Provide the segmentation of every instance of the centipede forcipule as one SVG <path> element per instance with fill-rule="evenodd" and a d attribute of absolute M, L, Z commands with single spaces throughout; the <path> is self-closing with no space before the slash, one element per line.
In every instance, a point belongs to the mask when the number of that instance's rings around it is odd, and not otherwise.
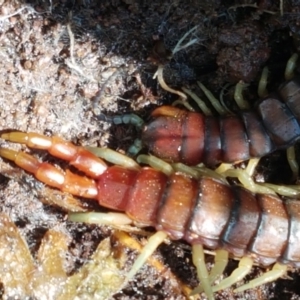
<path fill-rule="evenodd" d="M 63 191 L 98 201 L 101 206 L 126 213 L 115 218 L 115 222 L 155 227 L 157 231 L 152 238 L 155 246 L 163 241 L 167 235 L 172 239 L 184 239 L 193 246 L 193 256 L 203 288 L 209 299 L 213 299 L 213 292 L 230 286 L 242 278 L 251 270 L 253 263 L 265 266 L 274 264 L 272 270 L 235 290 L 238 292 L 275 280 L 285 274 L 289 267 L 300 267 L 300 201 L 292 199 L 284 201 L 274 193 L 270 194 L 255 194 L 242 187 L 228 184 L 226 180 L 218 176 L 204 176 L 197 172 L 192 176 L 183 171 L 163 171 L 147 167 L 141 167 L 132 160 L 106 149 L 109 160 L 115 161 L 123 166 L 116 165 L 108 166 L 103 160 L 81 147 L 77 147 L 57 137 L 52 138 L 34 133 L 11 132 L 2 134 L 1 138 L 14 142 L 24 143 L 33 148 L 48 150 L 50 154 L 65 160 L 88 176 L 84 177 L 68 171 L 64 173 L 48 163 L 42 163 L 29 154 L 1 148 L 0 155 L 5 158 L 14 161 L 18 166 L 35 175 L 38 180 Z M 223 266 L 213 271 L 213 278 L 209 277 L 203 260 L 203 247 L 217 250 L 217 255 L 225 255 Z M 241 259 L 238 268 L 227 278 L 218 285 L 211 287 L 216 275 L 221 274 L 227 263 L 229 253 Z M 128 281 L 135 275 L 147 258 L 148 253 L 138 258 L 127 278 Z M 72 220 L 89 221 L 89 214 L 71 215 Z M 148 244 L 153 247 L 153 241 Z"/>

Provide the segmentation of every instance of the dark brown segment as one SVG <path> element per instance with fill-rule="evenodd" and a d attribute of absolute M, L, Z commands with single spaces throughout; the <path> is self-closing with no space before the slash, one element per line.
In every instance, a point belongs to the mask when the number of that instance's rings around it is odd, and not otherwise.
<path fill-rule="evenodd" d="M 222 243 L 224 244 L 224 248 L 235 256 L 240 257 L 246 254 L 248 245 L 251 240 L 255 234 L 257 230 L 259 219 L 260 213 L 260 209 L 256 199 L 254 195 L 249 191 L 237 186 L 232 186 L 232 190 L 234 195 L 234 202 L 233 207 L 231 211 L 230 219 L 222 238 Z"/>
<path fill-rule="evenodd" d="M 185 120 L 185 117 L 181 117 L 177 118 L 173 117 L 160 116 L 155 119 L 146 126 L 142 134 L 142 140 L 146 147 L 147 146 L 150 152 L 164 160 L 172 162 L 176 162 L 180 161 L 181 156 L 180 151 L 182 146 L 183 128 L 183 124 Z"/>
<path fill-rule="evenodd" d="M 214 117 L 206 117 L 205 122 L 205 128 L 204 149 L 204 154 L 203 161 L 204 161 L 206 165 L 214 167 L 215 166 L 220 162 L 221 162 L 222 154 L 220 135 L 220 126 L 219 119 L 218 119 Z"/>
<path fill-rule="evenodd" d="M 253 157 L 261 157 L 271 152 L 272 152 L 273 148 L 272 142 L 263 125 L 261 120 L 258 116 L 258 115 L 252 112 L 244 112 L 243 111 L 242 116 L 246 130 L 250 145 L 249 144 L 250 156 Z"/>
<path fill-rule="evenodd" d="M 224 162 L 235 162 L 245 160 L 249 158 L 249 144 L 245 129 L 243 124 L 240 118 L 236 116 L 225 117 L 220 119 L 221 138 L 221 142 L 223 153 L 222 152 Z"/>
<path fill-rule="evenodd" d="M 271 136 L 273 143 L 279 148 L 286 148 L 291 145 L 292 145 L 299 139 L 300 135 L 300 128 L 298 123 L 288 107 L 278 99 L 274 97 L 268 97 L 260 102 L 258 106 L 258 110 L 263 121 L 265 127 Z"/>
<path fill-rule="evenodd" d="M 149 168 L 143 168 L 138 174 L 135 180 L 135 182 L 128 195 L 126 210 L 126 214 L 141 226 L 155 226 L 159 204 L 168 178 L 165 174 L 159 171 Z"/>
<path fill-rule="evenodd" d="M 186 231 L 185 239 L 192 244 L 196 244 L 199 243 L 212 249 L 218 248 L 220 236 L 229 220 L 234 198 L 230 187 L 210 178 L 202 178 L 199 182 L 199 193 L 196 205 L 189 224 Z"/>
<path fill-rule="evenodd" d="M 276 196 L 270 195 L 264 195 L 258 194 L 257 197 L 262 212 L 261 214 L 261 218 L 257 232 L 248 250 L 253 253 L 257 255 L 257 262 L 263 265 L 268 265 L 273 263 L 281 256 L 284 251 L 286 247 L 288 236 L 288 216 L 285 208 L 281 199 Z"/>
<path fill-rule="evenodd" d="M 201 114 L 191 112 L 187 114 L 186 119 L 183 126 L 183 139 L 181 151 L 181 161 L 188 165 L 195 165 L 201 162 L 203 153 L 204 143 L 204 136 L 205 132 L 204 125 L 204 120 L 205 116 Z"/>
<path fill-rule="evenodd" d="M 289 216 L 289 233 L 287 246 L 284 254 L 282 260 L 285 263 L 290 263 L 295 266 L 299 268 L 300 260 L 300 201 L 298 200 L 288 200 L 285 202 L 287 211 Z"/>
<path fill-rule="evenodd" d="M 299 106 L 300 100 L 300 81 L 299 77 L 286 82 L 280 87 L 279 92 L 280 95 L 298 121 L 298 124 L 300 121 L 300 104 Z"/>
<path fill-rule="evenodd" d="M 197 181 L 194 180 L 181 174 L 173 174 L 169 179 L 161 205 L 159 209 L 157 220 L 157 224 L 156 229 L 165 231 L 174 239 L 179 239 L 183 237 L 185 230 L 187 222 L 192 212 L 197 195 Z"/>

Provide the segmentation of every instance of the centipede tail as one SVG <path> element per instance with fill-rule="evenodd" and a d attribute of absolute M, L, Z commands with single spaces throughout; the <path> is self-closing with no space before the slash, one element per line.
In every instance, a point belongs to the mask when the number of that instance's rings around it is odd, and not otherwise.
<path fill-rule="evenodd" d="M 295 144 L 300 139 L 300 79 L 296 77 L 284 83 L 277 92 L 258 102 L 253 111 L 242 111 L 236 116 L 209 117 L 199 113 L 185 111 L 169 106 L 158 107 L 152 114 L 153 121 L 146 125 L 142 134 L 142 141 L 154 155 L 171 162 L 182 162 L 189 165 L 195 165 L 202 162 L 212 167 L 221 162 L 235 162 L 245 160 L 254 157 L 261 157 L 278 149 L 285 149 Z"/>
<path fill-rule="evenodd" d="M 276 263 L 271 277 L 267 276 L 269 281 L 274 280 L 286 272 L 287 266 L 300 268 L 300 201 L 292 199 L 284 200 L 274 194 L 255 194 L 240 186 L 230 185 L 225 180 L 206 176 L 191 176 L 183 172 L 164 173 L 159 170 L 148 167 L 141 167 L 129 160 L 125 166 L 114 165 L 109 166 L 106 162 L 81 148 L 56 138 L 49 138 L 36 134 L 16 133 L 2 134 L 3 138 L 16 142 L 22 142 L 36 148 L 42 148 L 51 152 L 55 156 L 69 161 L 80 170 L 88 174 L 88 178 L 68 172 L 59 171 L 48 163 L 42 163 L 28 154 L 7 149 L 0 148 L 0 156 L 13 161 L 49 185 L 65 191 L 97 201 L 104 207 L 127 214 L 126 225 L 129 220 L 140 226 L 153 226 L 163 237 L 167 235 L 172 239 L 183 239 L 192 245 L 196 252 L 201 251 L 202 246 L 211 249 L 227 251 L 237 258 L 241 258 L 240 265 L 244 277 L 251 268 L 253 262 L 263 266 L 267 266 Z M 205 291 L 209 295 L 209 299 L 213 299 L 212 292 L 229 286 L 239 280 L 233 275 L 212 290 L 209 286 L 209 281 Z M 193 113 L 189 123 L 199 122 L 199 115 Z M 171 108 L 182 115 L 173 121 L 192 113 Z M 116 160 L 119 154 L 109 152 L 107 157 L 113 156 L 112 160 Z M 241 121 L 234 120 L 226 121 L 228 127 Z M 266 279 L 256 279 L 255 284 L 262 284 Z M 294 143 L 294 137 L 289 141 Z M 80 161 L 80 166 L 74 163 Z M 255 285 L 250 282 L 249 286 Z M 242 287 L 237 290 L 246 289 Z M 130 273 L 135 274 L 136 270 Z"/>

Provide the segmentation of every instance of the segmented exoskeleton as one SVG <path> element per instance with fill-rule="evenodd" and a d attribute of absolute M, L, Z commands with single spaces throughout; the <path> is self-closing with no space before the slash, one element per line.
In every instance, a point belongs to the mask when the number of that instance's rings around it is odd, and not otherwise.
<path fill-rule="evenodd" d="M 236 290 L 241 291 L 276 279 L 286 273 L 288 266 L 300 267 L 300 202 L 296 200 L 287 200 L 283 202 L 276 194 L 255 194 L 239 186 L 229 185 L 226 180 L 219 175 L 203 176 L 197 170 L 191 169 L 191 176 L 183 167 L 176 172 L 171 168 L 160 170 L 149 167 L 141 167 L 130 159 L 108 150 L 96 150 L 99 155 L 124 166 L 113 165 L 109 166 L 101 159 L 82 147 L 78 147 L 57 137 L 47 137 L 33 133 L 12 132 L 3 134 L 2 138 L 10 141 L 24 143 L 30 147 L 47 150 L 50 154 L 68 161 L 73 166 L 85 173 L 89 177 L 83 177 L 68 171 L 64 173 L 48 163 L 42 163 L 32 156 L 26 153 L 0 148 L 0 156 L 13 161 L 20 167 L 33 174 L 41 181 L 60 190 L 98 201 L 100 205 L 127 214 L 115 218 L 114 221 L 121 224 L 135 223 L 141 226 L 154 226 L 158 231 L 150 243 L 152 247 L 162 242 L 166 236 L 175 239 L 183 239 L 193 245 L 193 259 L 197 267 L 199 278 L 209 299 L 213 299 L 213 292 L 230 286 L 249 272 L 254 262 L 264 266 L 275 264 L 272 270 Z M 203 258 L 203 246 L 217 250 L 217 256 L 223 256 L 223 264 L 215 269 L 212 276 L 208 277 Z M 216 275 L 222 273 L 228 260 L 228 253 L 241 258 L 239 266 L 229 277 L 213 288 L 210 286 Z M 128 280 L 133 277 L 150 254 L 146 253 L 139 259 L 128 276 Z M 72 220 L 89 221 L 88 215 L 71 215 Z"/>
<path fill-rule="evenodd" d="M 189 165 L 195 165 L 202 162 L 212 167 L 221 162 L 235 162 L 255 157 L 261 157 L 277 149 L 285 149 L 295 144 L 300 139 L 300 77 L 295 77 L 282 84 L 277 93 L 271 94 L 257 103 L 254 111 L 240 111 L 239 115 L 213 117 L 168 106 L 159 107 L 152 112 L 153 120 L 145 126 L 142 135 L 142 141 L 154 155 L 171 162 L 182 162 Z"/>

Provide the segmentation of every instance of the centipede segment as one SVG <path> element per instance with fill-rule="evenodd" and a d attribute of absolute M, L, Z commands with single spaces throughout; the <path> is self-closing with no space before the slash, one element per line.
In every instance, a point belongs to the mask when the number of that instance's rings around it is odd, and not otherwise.
<path fill-rule="evenodd" d="M 242 111 L 239 116 L 211 117 L 199 113 L 191 112 L 168 106 L 159 107 L 152 113 L 153 121 L 146 125 L 142 135 L 142 141 L 154 155 L 171 162 L 182 162 L 189 165 L 195 165 L 201 162 L 213 166 L 221 162 L 235 162 L 248 159 L 252 157 L 261 157 L 277 149 L 285 149 L 295 144 L 300 139 L 300 100 L 299 96 L 300 84 L 300 78 L 294 78 L 283 85 L 279 90 L 278 95 L 268 97 L 258 103 L 256 112 L 248 111 Z"/>
<path fill-rule="evenodd" d="M 170 106 L 163 106 L 156 109 L 152 112 L 153 120 L 144 127 L 141 140 L 151 153 L 169 162 L 182 162 L 189 165 L 195 165 L 201 162 L 213 167 L 222 162 L 231 163 L 264 156 L 278 149 L 286 149 L 294 145 L 300 138 L 300 77 L 296 76 L 282 84 L 277 93 L 273 93 L 258 102 L 253 110 L 249 110 L 247 103 L 241 97 L 241 86 L 237 85 L 235 99 L 241 110 L 238 115 L 226 115 L 226 111 L 218 107 L 218 102 L 200 82 L 199 86 L 210 100 L 215 109 L 219 112 L 220 117 L 213 117 L 207 108 L 203 109 L 204 113 L 198 113 L 183 110 Z M 286 70 L 286 78 L 291 78 L 298 55 L 293 55 L 289 61 Z M 265 88 L 267 72 L 263 72 L 258 91 L 259 96 L 267 93 Z M 200 108 L 205 104 L 200 98 L 187 89 L 182 89 L 196 101 Z"/>
<path fill-rule="evenodd" d="M 56 137 L 51 138 L 33 133 L 12 132 L 8 134 L 2 134 L 2 138 L 14 142 L 24 143 L 31 147 L 48 150 L 54 156 L 67 160 L 79 170 L 86 173 L 88 177 L 82 177 L 69 171 L 65 173 L 46 163 L 42 163 L 28 154 L 7 149 L 0 148 L 0 156 L 13 161 L 20 167 L 33 174 L 40 180 L 51 186 L 70 193 L 98 201 L 100 205 L 125 213 L 122 218 L 117 217 L 112 221 L 126 224 L 133 223 L 143 226 L 154 226 L 158 232 L 152 236 L 144 251 L 137 260 L 127 278 L 128 281 L 136 274 L 147 258 L 167 236 L 173 239 L 184 239 L 193 246 L 193 260 L 196 265 L 201 285 L 194 293 L 204 291 L 209 299 L 214 299 L 213 292 L 228 287 L 242 279 L 251 269 L 254 262 L 265 267 L 274 264 L 273 269 L 262 276 L 237 289 L 238 292 L 275 280 L 286 273 L 288 267 L 300 267 L 300 201 L 291 199 L 284 201 L 277 195 L 255 194 L 240 186 L 231 186 L 222 178 L 188 174 L 181 172 L 164 172 L 148 167 L 141 167 L 129 159 L 121 158 L 123 166 L 115 165 L 109 166 L 102 160 L 81 147 L 77 147 Z M 229 253 L 240 260 L 239 267 L 227 278 L 217 286 L 211 287 L 216 277 L 222 273 L 227 263 Z M 216 266 L 209 275 L 205 267 L 203 247 L 216 250 Z M 92 217 L 88 214 L 71 214 L 71 220 L 94 222 L 98 215 L 94 213 Z M 108 158 L 116 159 L 117 155 L 108 151 Z"/>

